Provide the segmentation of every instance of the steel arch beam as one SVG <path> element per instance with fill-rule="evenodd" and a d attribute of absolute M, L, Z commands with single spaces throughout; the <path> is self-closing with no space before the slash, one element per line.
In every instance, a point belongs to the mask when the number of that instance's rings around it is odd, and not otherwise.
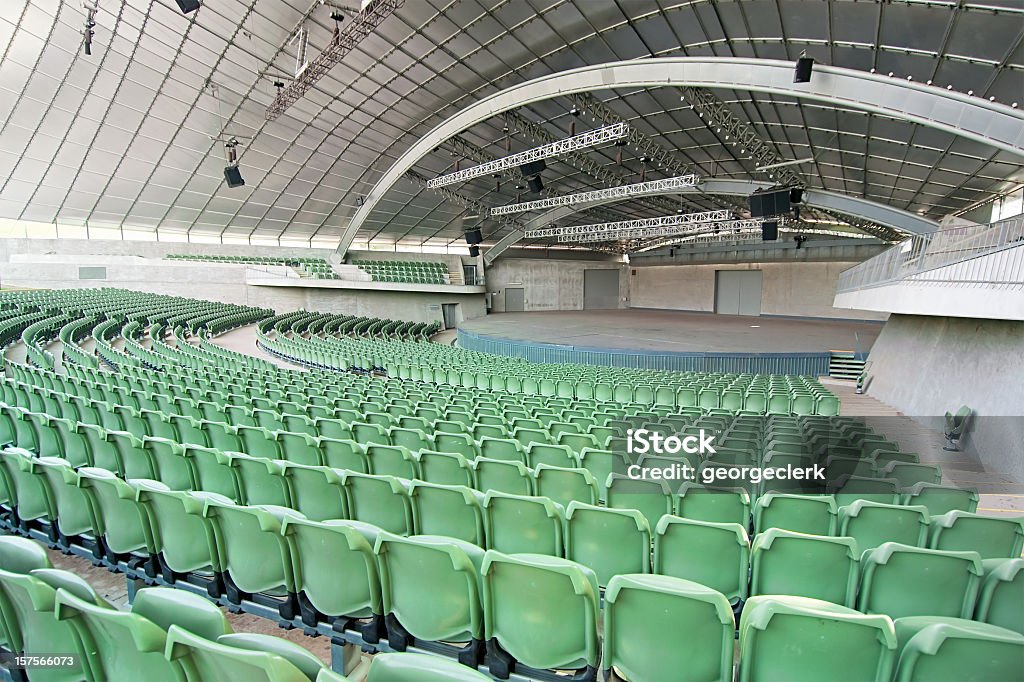
<path fill-rule="evenodd" d="M 806 189 L 803 196 L 803 203 L 810 206 L 859 217 L 904 232 L 916 234 L 928 234 L 939 229 L 938 223 L 913 213 L 866 199 L 823 190 Z M 773 186 L 770 182 L 733 179 L 705 179 L 693 187 L 681 188 L 663 192 L 663 194 L 698 193 L 726 195 L 747 196 L 756 190 Z M 561 220 L 577 212 L 621 200 L 616 198 L 591 203 L 557 207 L 536 215 L 525 223 L 524 229 L 536 229 Z M 484 255 L 485 264 L 490 265 L 501 253 L 525 237 L 523 230 L 515 230 L 498 241 Z"/>
<path fill-rule="evenodd" d="M 1024 157 L 1024 112 L 978 98 L 909 81 L 838 67 L 815 65 L 813 77 L 809 83 L 792 83 L 793 63 L 788 61 L 718 57 L 672 57 L 622 61 L 584 67 L 538 78 L 511 87 L 477 102 L 442 122 L 409 148 L 377 182 L 342 233 L 338 250 L 343 256 L 365 220 L 390 188 L 422 158 L 443 142 L 468 128 L 503 112 L 553 97 L 605 89 L 673 86 L 723 88 L 774 94 L 819 101 L 883 115 L 934 128 Z"/>

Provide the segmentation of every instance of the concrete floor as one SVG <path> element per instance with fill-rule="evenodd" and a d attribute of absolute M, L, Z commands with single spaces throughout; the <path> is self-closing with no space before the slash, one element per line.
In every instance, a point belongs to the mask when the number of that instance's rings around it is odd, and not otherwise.
<path fill-rule="evenodd" d="M 601 310 L 494 314 L 462 323 L 460 329 L 486 336 L 601 349 L 620 349 L 642 351 L 695 352 L 826 352 L 830 350 L 850 350 L 868 352 L 883 327 L 880 323 L 721 315 L 667 311 L 637 310 Z"/>
<path fill-rule="evenodd" d="M 257 338 L 257 325 L 253 324 L 237 328 L 211 339 L 212 343 L 226 349 L 237 352 L 254 356 L 270 362 L 281 367 L 305 372 L 304 368 L 289 363 L 258 348 L 256 344 Z"/>

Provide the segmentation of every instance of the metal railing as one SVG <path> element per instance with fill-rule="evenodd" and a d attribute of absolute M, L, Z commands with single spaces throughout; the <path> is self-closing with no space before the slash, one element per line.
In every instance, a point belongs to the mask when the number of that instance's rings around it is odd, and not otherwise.
<path fill-rule="evenodd" d="M 966 261 L 1008 247 L 1024 244 L 1024 214 L 983 225 L 972 225 L 950 228 L 923 235 L 916 235 L 903 241 L 884 252 L 849 269 L 840 274 L 837 289 L 839 293 L 877 286 L 908 278 L 923 279 L 927 281 L 947 281 L 942 278 L 915 278 L 919 274 Z M 1006 272 L 994 272 L 1000 266 L 994 263 L 987 267 L 972 269 L 970 283 L 979 284 L 1007 284 Z"/>

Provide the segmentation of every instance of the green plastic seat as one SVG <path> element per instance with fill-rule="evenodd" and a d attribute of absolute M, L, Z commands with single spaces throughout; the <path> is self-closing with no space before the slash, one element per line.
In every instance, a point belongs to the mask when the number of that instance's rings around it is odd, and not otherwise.
<path fill-rule="evenodd" d="M 649 573 L 651 569 L 650 560 L 651 532 L 646 518 L 638 510 L 622 509 L 612 509 L 573 501 L 566 508 L 565 542 L 566 558 L 586 566 L 595 572 L 600 586 L 606 586 L 613 576 L 628 573 Z"/>
<path fill-rule="evenodd" d="M 319 440 L 323 461 L 326 466 L 338 469 L 354 471 L 360 473 L 369 473 L 369 463 L 365 454 L 365 448 L 351 439 L 336 439 L 321 436 Z"/>
<path fill-rule="evenodd" d="M 942 475 L 940 466 L 909 462 L 891 461 L 878 471 L 880 476 L 893 479 L 899 482 L 900 489 L 908 489 L 921 482 L 926 482 L 936 484 L 941 484 Z"/>
<path fill-rule="evenodd" d="M 281 616 L 286 621 L 296 617 L 296 589 L 291 555 L 281 531 L 282 522 L 288 518 L 303 518 L 299 512 L 291 509 L 266 505 L 246 507 L 223 502 L 215 499 L 206 499 L 203 514 L 212 522 L 215 544 L 224 570 L 228 599 L 236 604 L 253 594 L 265 594 L 282 600 L 277 607 Z"/>
<path fill-rule="evenodd" d="M 857 609 L 865 613 L 884 613 L 893 618 L 922 615 L 948 616 L 962 618 L 970 617 L 973 613 L 982 573 L 981 559 L 976 552 L 955 552 L 919 548 L 890 542 L 865 552 L 862 558 L 862 582 Z M 929 576 L 927 580 L 920 579 L 925 575 Z"/>
<path fill-rule="evenodd" d="M 637 509 L 646 517 L 651 528 L 655 528 L 663 515 L 673 513 L 674 499 L 667 484 L 663 481 L 632 479 L 624 475 L 611 473 L 606 481 L 607 499 L 607 506 L 612 508 L 627 509 Z"/>
<path fill-rule="evenodd" d="M 313 467 L 285 462 L 281 472 L 289 492 L 289 497 L 292 502 L 291 507 L 302 513 L 305 518 L 317 521 L 348 518 L 349 514 L 347 497 L 341 478 L 343 472 L 329 467 Z"/>
<path fill-rule="evenodd" d="M 142 589 L 136 595 L 130 612 L 112 609 L 78 597 L 64 588 L 57 591 L 55 613 L 57 620 L 68 622 L 74 630 L 79 644 L 78 653 L 97 680 L 139 679 L 186 680 L 185 673 L 179 662 L 164 658 L 164 651 L 167 641 L 167 627 L 180 626 L 200 637 L 212 639 L 231 631 L 225 616 L 217 606 L 196 595 L 180 590 L 154 587 Z"/>
<path fill-rule="evenodd" d="M 414 527 L 411 502 L 409 496 L 407 485 L 396 477 L 361 474 L 347 471 L 340 477 L 347 494 L 350 518 L 374 525 L 385 531 L 400 535 L 411 535 Z"/>
<path fill-rule="evenodd" d="M 214 639 L 205 638 L 173 624 L 167 632 L 165 652 L 166 658 L 182 666 L 187 682 L 204 682 L 208 680 L 227 682 L 313 682 L 324 667 L 320 659 L 300 645 L 273 636 L 251 633 L 226 634 Z"/>
<path fill-rule="evenodd" d="M 110 431 L 107 435 L 107 439 L 117 449 L 119 458 L 123 467 L 124 479 L 152 479 L 156 477 L 156 467 L 144 445 L 143 441 L 130 433 Z"/>
<path fill-rule="evenodd" d="M 852 607 L 857 597 L 859 551 L 855 540 L 851 538 L 818 536 L 772 528 L 754 537 L 751 547 L 751 571 L 750 595 L 770 594 L 800 596 L 823 600 Z"/>
<path fill-rule="evenodd" d="M 481 604 L 480 572 L 485 551 L 475 544 L 441 536 L 427 535 L 405 538 L 382 532 L 378 537 L 375 548 L 380 571 L 380 579 L 390 645 L 401 651 L 415 642 L 441 642 L 458 645 L 460 660 L 474 666 L 480 659 L 483 649 L 483 614 Z"/>
<path fill-rule="evenodd" d="M 494 460 L 483 457 L 479 457 L 472 463 L 476 489 L 482 492 L 497 491 L 511 494 L 524 495 L 532 495 L 534 491 L 534 480 L 532 471 L 519 461 Z"/>
<path fill-rule="evenodd" d="M 859 499 L 863 499 L 886 504 L 900 504 L 902 486 L 900 482 L 894 479 L 853 476 L 846 476 L 839 479 L 835 486 L 833 496 L 838 507 L 846 506 Z"/>
<path fill-rule="evenodd" d="M 282 458 L 290 462 L 310 466 L 318 466 L 324 464 L 319 441 L 315 438 L 306 434 L 282 432 L 276 434 L 279 443 Z"/>
<path fill-rule="evenodd" d="M 897 640 L 892 621 L 884 615 L 866 615 L 849 608 L 822 600 L 790 596 L 767 595 L 751 597 L 746 603 L 739 625 L 740 655 L 738 682 L 765 682 L 779 680 L 790 682 L 819 682 L 823 680 L 842 680 L 846 682 L 883 682 L 891 680 L 897 657 Z"/>
<path fill-rule="evenodd" d="M 623 574 L 611 579 L 604 596 L 604 655 L 602 663 L 610 680 L 612 671 L 623 680 L 671 680 L 675 682 L 704 682 L 710 680 L 731 682 L 734 644 L 734 621 L 731 606 L 725 596 L 711 588 L 691 581 L 659 575 Z"/>
<path fill-rule="evenodd" d="M 828 495 L 785 494 L 781 493 L 766 493 L 758 498 L 753 507 L 754 532 L 759 533 L 770 528 L 780 528 L 792 531 L 816 535 L 833 535 L 836 529 L 837 513 L 834 499 Z"/>
<path fill-rule="evenodd" d="M 156 468 L 156 478 L 173 490 L 190 490 L 197 487 L 191 459 L 185 456 L 185 448 L 172 440 L 158 437 L 145 437 L 143 442 Z"/>
<path fill-rule="evenodd" d="M 3 622 L 0 632 L 8 636 L 6 648 L 29 655 L 53 655 L 56 651 L 68 654 L 78 652 L 74 631 L 68 623 L 54 618 L 57 590 L 64 589 L 83 600 L 104 608 L 111 608 L 83 579 L 71 572 L 42 567 L 23 573 L 0 569 L 0 612 Z M 50 668 L 46 667 L 30 668 L 31 680 L 44 682 L 73 681 L 96 678 L 86 670 L 84 660 L 77 660 L 73 666 Z M 0 548 L 0 556 L 7 549 L 6 542 Z M 3 538 L 4 542 L 21 538 Z"/>
<path fill-rule="evenodd" d="M 11 485 L 10 494 L 14 501 L 18 518 L 23 522 L 41 520 L 52 521 L 56 518 L 57 510 L 49 484 L 43 474 L 42 470 L 35 466 L 36 458 L 27 450 L 15 447 L 0 450 L 0 463 L 5 468 L 7 479 Z"/>
<path fill-rule="evenodd" d="M 1024 558 L 1012 559 L 987 559 L 982 561 L 984 575 L 974 615 L 975 620 L 991 624 L 1024 634 L 1024 609 L 1019 608 L 1024 601 Z"/>
<path fill-rule="evenodd" d="M 464 456 L 458 453 L 445 453 L 428 450 L 421 450 L 415 455 L 418 462 L 419 476 L 422 480 L 443 485 L 456 485 L 473 487 L 474 482 L 472 465 Z"/>
<path fill-rule="evenodd" d="M 409 486 L 409 490 L 416 534 L 443 536 L 457 539 L 482 547 L 486 544 L 483 504 L 485 497 L 482 493 L 464 486 L 449 486 L 414 480 Z"/>
<path fill-rule="evenodd" d="M 283 475 L 284 463 L 279 460 L 254 457 L 241 453 L 225 453 L 235 474 L 240 498 L 246 505 L 270 505 L 292 507 L 292 500 Z"/>
<path fill-rule="evenodd" d="M 923 682 L 933 680 L 969 680 L 995 682 L 1019 679 L 1024 668 L 1024 635 L 993 625 L 952 617 L 913 616 L 895 619 L 895 630 L 900 649 L 899 661 L 894 682 Z"/>
<path fill-rule="evenodd" d="M 388 446 L 376 444 L 369 444 L 366 448 L 366 457 L 369 462 L 371 474 L 384 475 L 407 479 L 419 478 L 419 467 L 418 462 L 411 452 L 406 448 L 401 446 Z"/>
<path fill-rule="evenodd" d="M 750 553 L 748 537 L 744 527 L 737 524 L 704 522 L 667 515 L 662 517 L 654 532 L 653 573 L 696 582 L 722 593 L 732 604 L 741 601 L 747 596 Z"/>
<path fill-rule="evenodd" d="M 241 501 L 241 494 L 238 488 L 237 478 L 231 464 L 231 458 L 223 452 L 212 448 L 186 445 L 183 454 L 191 461 L 197 488 L 209 492 L 214 492 L 237 501 Z"/>
<path fill-rule="evenodd" d="M 977 509 L 979 498 L 977 491 L 953 486 L 942 486 L 931 483 L 921 482 L 911 487 L 902 497 L 902 503 L 906 505 L 923 505 L 931 516 L 939 516 L 954 510 L 959 510 L 973 513 Z"/>
<path fill-rule="evenodd" d="M 488 548 L 511 554 L 527 552 L 555 556 L 563 556 L 564 507 L 545 497 L 537 497 L 508 494 L 492 490 L 484 497 L 485 525 Z"/>
<path fill-rule="evenodd" d="M 147 510 L 137 501 L 135 487 L 118 478 L 112 472 L 92 467 L 79 468 L 79 487 L 85 491 L 96 512 L 97 522 L 107 548 L 116 555 L 140 554 L 148 556 L 156 552 Z M 161 487 L 159 482 L 151 481 L 150 486 Z"/>
<path fill-rule="evenodd" d="M 927 546 L 930 521 L 927 508 L 920 506 L 909 506 L 882 504 L 866 500 L 857 500 L 849 505 L 839 509 L 839 535 L 856 538 L 859 547 L 862 552 L 888 542 L 893 542 L 920 547 Z"/>
<path fill-rule="evenodd" d="M 491 678 L 465 665 L 438 656 L 413 653 L 384 653 L 375 655 L 371 661 L 366 680 L 368 682 L 490 682 Z M 323 679 L 316 682 L 329 682 Z"/>
<path fill-rule="evenodd" d="M 931 530 L 930 547 L 934 549 L 958 551 L 975 551 L 984 559 L 1009 558 L 1019 558 L 1024 547 L 1024 517 L 999 517 L 989 516 L 956 510 L 931 519 Z"/>
<path fill-rule="evenodd" d="M 322 616 L 356 619 L 359 628 L 375 642 L 384 624 L 378 566 L 373 549 L 380 530 L 375 526 L 355 521 L 333 520 L 319 522 L 293 517 L 284 518 L 281 531 L 287 542 L 292 560 L 296 588 L 300 594 L 300 605 L 302 620 L 308 626 L 315 626 Z M 330 566 L 332 570 L 324 570 L 324 566 Z M 340 581 L 337 576 L 346 576 Z"/>
<path fill-rule="evenodd" d="M 261 427 L 240 425 L 235 428 L 242 444 L 242 452 L 251 456 L 269 459 L 280 459 L 282 455 L 276 433 Z"/>
<path fill-rule="evenodd" d="M 218 553 L 212 523 L 202 514 L 207 500 L 214 500 L 230 505 L 230 500 L 214 493 L 166 490 L 147 481 L 139 481 L 136 485 L 137 500 L 146 510 L 149 518 L 153 542 L 165 579 L 170 582 L 187 574 L 216 574 L 224 571 Z"/>
<path fill-rule="evenodd" d="M 747 528 L 750 518 L 750 496 L 744 488 L 714 487 L 705 486 L 692 482 L 685 482 L 680 485 L 675 503 L 675 515 L 689 519 L 717 523 L 735 523 Z"/>
<path fill-rule="evenodd" d="M 47 569 L 52 567 L 44 546 L 37 542 L 23 537 L 0 535 L 0 570 L 16 574 L 27 574 L 36 569 Z"/>
<path fill-rule="evenodd" d="M 94 545 L 96 539 L 100 534 L 99 530 L 100 526 L 90 499 L 78 485 L 79 475 L 65 459 L 48 457 L 35 459 L 32 463 L 33 468 L 41 473 L 46 479 L 56 511 L 56 523 L 58 531 L 58 541 L 66 548 L 74 537 L 80 542 L 84 539 L 86 544 Z"/>
<path fill-rule="evenodd" d="M 565 468 L 543 464 L 539 464 L 534 471 L 536 495 L 547 497 L 553 501 L 564 506 L 575 500 L 587 504 L 596 504 L 600 494 L 597 484 L 592 475 L 587 469 L 579 468 Z"/>
<path fill-rule="evenodd" d="M 485 555 L 482 567 L 484 616 L 490 674 L 505 680 L 511 670 L 521 665 L 538 670 L 580 670 L 595 673 L 600 655 L 597 630 L 600 595 L 596 575 L 585 566 L 565 559 L 535 554 L 507 555 L 490 549 Z M 524 586 L 529 586 L 529 598 L 524 598 Z M 555 622 L 559 627 L 544 627 Z"/>

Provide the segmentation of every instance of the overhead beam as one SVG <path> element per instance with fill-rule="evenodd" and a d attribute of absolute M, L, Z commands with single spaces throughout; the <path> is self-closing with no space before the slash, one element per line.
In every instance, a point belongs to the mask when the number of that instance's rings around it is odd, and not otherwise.
<path fill-rule="evenodd" d="M 545 76 L 515 85 L 479 101 L 448 118 L 413 144 L 380 178 L 344 230 L 337 250 L 344 254 L 367 217 L 404 174 L 440 144 L 476 124 L 519 107 L 560 96 L 605 89 L 656 87 L 705 87 L 769 93 L 829 103 L 883 115 L 933 128 L 1024 157 L 1024 112 L 979 98 L 914 82 L 833 66 L 817 65 L 810 83 L 792 83 L 793 63 L 788 61 L 719 57 L 676 57 L 634 60 L 589 66 Z"/>

